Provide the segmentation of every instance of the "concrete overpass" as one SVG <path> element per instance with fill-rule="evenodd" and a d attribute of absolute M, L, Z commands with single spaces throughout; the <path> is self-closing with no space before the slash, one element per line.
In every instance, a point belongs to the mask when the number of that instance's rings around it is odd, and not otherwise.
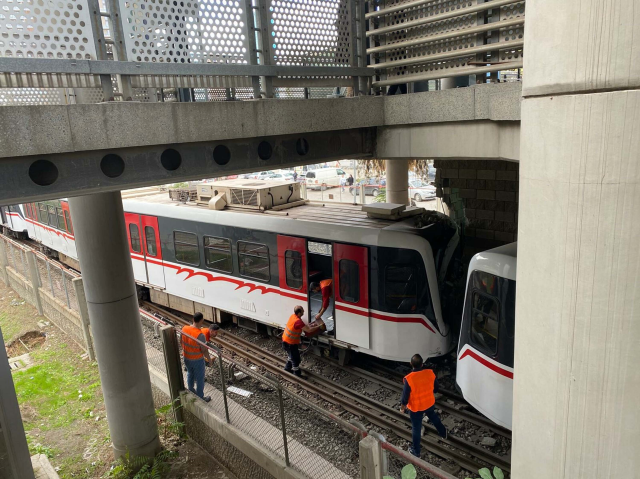
<path fill-rule="evenodd" d="M 367 96 L 339 99 L 247 101 L 195 103 L 147 103 L 125 102 L 59 106 L 23 106 L 0 109 L 0 204 L 118 190 L 135 187 L 211 177 L 347 158 L 467 158 L 519 160 L 520 83 L 503 83 L 399 96 Z"/>

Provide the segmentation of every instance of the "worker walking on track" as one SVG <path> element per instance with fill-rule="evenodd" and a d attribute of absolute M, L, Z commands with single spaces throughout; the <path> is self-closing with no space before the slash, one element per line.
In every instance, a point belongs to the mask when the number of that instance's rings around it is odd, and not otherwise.
<path fill-rule="evenodd" d="M 333 293 L 333 281 L 330 279 L 326 279 L 319 282 L 320 283 L 315 282 L 311 283 L 309 287 L 312 292 L 316 293 L 321 291 L 322 297 L 322 305 L 320 311 L 316 314 L 315 319 L 317 320 L 322 319 L 322 316 L 329 306 L 331 297 Z"/>
<path fill-rule="evenodd" d="M 218 335 L 220 328 L 218 324 L 211 324 L 207 327 L 200 328 L 205 337 L 205 342 L 210 342 L 212 337 L 213 338 L 214 338 Z"/>
<path fill-rule="evenodd" d="M 182 328 L 181 343 L 184 358 L 184 362 L 187 369 L 187 381 L 188 389 L 206 402 L 211 400 L 210 396 L 204 397 L 205 367 L 205 360 L 208 364 L 211 360 L 208 350 L 203 344 L 199 344 L 196 340 L 204 343 L 206 339 L 201 329 L 204 323 L 204 319 L 202 313 L 197 313 L 193 316 L 192 325 L 187 325 Z M 194 381 L 197 385 L 194 391 Z"/>
<path fill-rule="evenodd" d="M 301 337 L 303 332 L 308 335 L 314 335 L 320 328 L 320 326 L 309 326 L 305 324 L 301 318 L 304 314 L 304 308 L 299 305 L 294 308 L 294 313 L 290 316 L 282 336 L 282 345 L 288 356 L 288 360 L 285 366 L 284 370 L 290 372 L 299 377 L 302 377 L 301 372 L 299 367 L 301 360 L 299 349 L 301 342 Z"/>
<path fill-rule="evenodd" d="M 434 372 L 430 369 L 424 368 L 422 358 L 419 354 L 415 354 L 411 359 L 411 363 L 413 370 L 403 379 L 404 385 L 401 401 L 401 410 L 403 413 L 408 409 L 412 425 L 412 446 L 408 451 L 416 457 L 420 457 L 422 429 L 423 425 L 422 422 L 425 414 L 436 428 L 440 436 L 446 439 L 448 434 L 446 429 L 435 410 L 435 398 L 434 394 L 438 391 L 439 385 Z"/>

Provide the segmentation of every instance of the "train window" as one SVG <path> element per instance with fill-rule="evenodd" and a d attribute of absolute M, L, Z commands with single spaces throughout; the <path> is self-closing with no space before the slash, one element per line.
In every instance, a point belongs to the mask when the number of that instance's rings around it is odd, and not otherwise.
<path fill-rule="evenodd" d="M 144 231 L 146 242 L 146 254 L 153 257 L 157 257 L 157 246 L 155 234 L 155 229 L 150 226 L 145 226 Z"/>
<path fill-rule="evenodd" d="M 340 297 L 345 301 L 351 303 L 358 303 L 360 294 L 359 267 L 358 263 L 352 260 L 342 259 L 339 263 L 339 277 Z"/>
<path fill-rule="evenodd" d="M 64 213 L 65 218 L 66 220 L 67 230 L 72 236 L 74 233 L 73 227 L 70 215 L 70 212 L 65 210 Z"/>
<path fill-rule="evenodd" d="M 131 246 L 133 252 L 139 253 L 143 252 L 141 250 L 140 236 L 139 229 L 138 225 L 134 223 L 129 223 L 129 230 Z"/>
<path fill-rule="evenodd" d="M 49 206 L 48 209 L 48 217 L 49 221 L 48 224 L 53 227 L 57 229 L 57 217 L 56 208 L 53 206 Z"/>
<path fill-rule="evenodd" d="M 231 273 L 233 270 L 232 260 L 231 243 L 229 239 L 223 238 L 204 236 L 204 244 L 205 262 L 207 267 L 219 271 Z"/>
<path fill-rule="evenodd" d="M 200 265 L 200 260 L 197 236 L 196 234 L 176 231 L 174 231 L 174 244 L 176 261 L 196 266 Z"/>
<path fill-rule="evenodd" d="M 66 231 L 64 216 L 63 212 L 61 208 L 56 208 L 57 214 L 57 228 L 63 231 Z"/>
<path fill-rule="evenodd" d="M 404 313 L 415 311 L 417 307 L 418 288 L 417 281 L 417 276 L 414 267 L 410 265 L 393 264 L 386 267 L 385 272 L 385 303 L 391 310 Z"/>
<path fill-rule="evenodd" d="M 48 217 L 47 206 L 41 203 L 39 203 L 39 220 L 41 223 L 48 224 Z"/>
<path fill-rule="evenodd" d="M 492 296 L 497 296 L 497 285 L 498 283 L 496 275 L 481 271 L 474 271 L 473 276 L 473 287 L 478 290 L 488 294 Z"/>
<path fill-rule="evenodd" d="M 471 338 L 473 343 L 488 354 L 493 355 L 497 352 L 498 328 L 498 303 L 492 298 L 475 291 L 472 293 L 471 316 Z"/>
<path fill-rule="evenodd" d="M 285 259 L 286 281 L 287 286 L 293 289 L 301 289 L 303 285 L 302 270 L 302 255 L 299 251 L 287 250 L 285 252 Z"/>
<path fill-rule="evenodd" d="M 264 281 L 269 281 L 270 277 L 269 262 L 269 254 L 268 247 L 264 245 L 239 241 L 238 244 L 238 256 L 240 273 L 241 275 Z"/>

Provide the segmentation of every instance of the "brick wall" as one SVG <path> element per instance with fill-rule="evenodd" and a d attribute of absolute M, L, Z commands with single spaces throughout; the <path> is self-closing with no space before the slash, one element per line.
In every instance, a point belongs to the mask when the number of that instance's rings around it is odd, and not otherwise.
<path fill-rule="evenodd" d="M 500 160 L 436 160 L 434 164 L 437 170 L 436 175 L 437 196 L 441 198 L 448 208 L 449 216 L 464 227 L 465 237 L 497 241 L 503 243 L 509 243 L 517 240 L 519 169 L 519 163 Z"/>

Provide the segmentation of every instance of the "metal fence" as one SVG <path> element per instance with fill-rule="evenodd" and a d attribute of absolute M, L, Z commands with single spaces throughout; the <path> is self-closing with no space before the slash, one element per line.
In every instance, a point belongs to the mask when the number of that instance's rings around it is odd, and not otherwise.
<path fill-rule="evenodd" d="M 73 272 L 65 267 L 41 254 L 36 253 L 36 265 L 41 287 L 68 308 L 79 313 L 80 309 L 72 282 L 73 279 L 80 276 L 78 273 Z"/>
<path fill-rule="evenodd" d="M 204 394 L 212 398 L 208 406 L 213 413 L 223 420 L 237 428 L 265 448 L 282 459 L 286 464 L 309 478 L 318 479 L 344 479 L 358 476 L 357 471 L 343 472 L 341 464 L 332 464 L 327 455 L 336 444 L 330 437 L 342 438 L 341 448 L 350 448 L 353 456 L 357 456 L 359 437 L 345 435 L 344 430 L 354 430 L 353 426 L 332 415 L 285 387 L 274 377 L 262 374 L 258 368 L 226 356 L 218 349 L 207 344 L 206 346 L 213 361 L 206 369 Z M 147 345 L 148 362 L 157 369 L 166 373 L 166 369 L 160 330 L 165 324 L 162 320 L 141 309 L 141 319 Z M 308 422 L 304 422 L 303 418 L 314 418 L 327 432 L 326 440 L 318 442 L 316 434 L 309 437 Z M 183 373 L 185 389 L 187 385 L 186 372 L 181 362 L 180 369 Z M 183 333 L 176 330 L 178 344 Z"/>
<path fill-rule="evenodd" d="M 403 470 L 408 468 L 416 472 L 414 476 L 411 472 L 406 476 L 418 479 L 456 479 L 456 476 L 422 460 L 412 455 L 408 452 L 400 449 L 387 442 L 383 438 L 379 438 L 383 454 L 382 466 L 384 475 L 399 479 L 403 477 Z M 452 465 L 451 471 L 460 471 L 460 468 L 454 469 L 456 465 Z"/>

